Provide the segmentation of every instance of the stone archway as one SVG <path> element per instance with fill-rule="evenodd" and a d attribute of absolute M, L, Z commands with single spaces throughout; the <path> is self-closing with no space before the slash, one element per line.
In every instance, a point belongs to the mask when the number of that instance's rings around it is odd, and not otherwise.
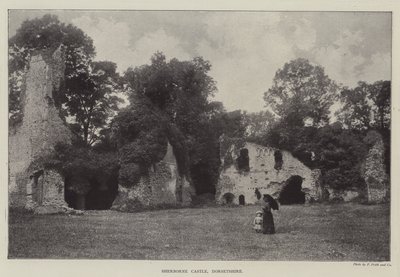
<path fill-rule="evenodd" d="M 279 200 L 280 204 L 284 205 L 297 204 L 304 204 L 305 202 L 305 194 L 302 190 L 302 185 L 303 179 L 301 176 L 297 175 L 292 175 L 286 182 L 279 195 Z"/>
<path fill-rule="evenodd" d="M 69 207 L 79 210 L 105 210 L 110 209 L 115 199 L 118 192 L 118 180 L 116 175 L 108 178 L 98 178 L 102 180 L 101 184 L 96 178 L 89 179 L 83 178 L 69 177 L 65 178 L 65 200 Z"/>
<path fill-rule="evenodd" d="M 223 199 L 225 204 L 229 204 L 233 203 L 233 200 L 235 196 L 231 193 L 226 193 L 223 195 Z"/>

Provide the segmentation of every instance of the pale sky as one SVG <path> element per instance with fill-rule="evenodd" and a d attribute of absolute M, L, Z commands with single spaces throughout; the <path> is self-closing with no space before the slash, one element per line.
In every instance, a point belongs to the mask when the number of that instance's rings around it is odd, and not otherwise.
<path fill-rule="evenodd" d="M 338 83 L 352 87 L 360 80 L 371 82 L 379 80 L 391 80 L 391 14 L 380 12 L 371 13 L 365 12 L 247 12 L 157 11 L 106 11 L 14 10 L 9 13 L 9 35 L 12 36 L 23 21 L 49 13 L 57 15 L 61 21 L 73 24 L 80 28 L 93 39 L 97 54 L 96 59 L 114 61 L 118 66 L 118 70 L 122 73 L 130 66 L 138 66 L 149 62 L 151 55 L 157 51 L 162 51 L 168 59 L 175 58 L 186 60 L 200 55 L 212 63 L 211 75 L 217 83 L 218 91 L 214 99 L 223 102 L 228 111 L 239 109 L 254 112 L 264 109 L 263 93 L 271 87 L 275 72 L 290 60 L 302 57 L 324 67 L 327 75 Z"/>

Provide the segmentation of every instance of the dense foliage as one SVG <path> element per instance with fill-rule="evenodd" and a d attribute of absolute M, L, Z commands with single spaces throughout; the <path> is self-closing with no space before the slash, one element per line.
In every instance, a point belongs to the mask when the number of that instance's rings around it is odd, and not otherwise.
<path fill-rule="evenodd" d="M 112 123 L 112 138 L 115 142 L 118 150 L 119 162 L 121 166 L 119 181 L 121 185 L 128 187 L 135 185 L 139 180 L 141 175 L 147 174 L 147 171 L 150 166 L 162 160 L 166 153 L 167 149 L 167 136 L 166 125 L 167 121 L 162 116 L 146 97 L 138 95 L 135 99 L 131 98 L 131 105 L 120 111 L 114 119 Z"/>
<path fill-rule="evenodd" d="M 124 101 L 116 95 L 119 88 L 119 75 L 116 71 L 116 64 L 112 62 L 103 61 L 101 62 L 91 62 L 86 71 L 82 71 L 66 79 L 65 84 L 66 89 L 63 96 L 64 109 L 67 115 L 71 117 L 70 122 L 70 126 L 74 133 L 78 135 L 85 144 L 92 145 L 98 140 L 99 132 L 107 126 L 108 121 L 115 113 L 118 109 L 118 103 Z"/>
<path fill-rule="evenodd" d="M 369 84 L 365 82 L 359 82 L 358 86 L 352 89 L 346 88 L 341 91 L 341 99 L 343 103 L 343 107 L 337 112 L 338 119 L 349 128 L 352 129 L 363 130 L 375 128 L 382 130 L 386 129 L 390 129 L 390 113 L 391 81 L 378 81 L 372 84 Z"/>
<path fill-rule="evenodd" d="M 181 168 L 186 168 L 182 172 L 190 173 L 198 193 L 205 192 L 213 192 L 218 175 L 219 165 L 219 146 L 218 139 L 222 129 L 217 128 L 223 124 L 225 111 L 220 103 L 210 102 L 208 98 L 216 92 L 215 81 L 208 75 L 211 65 L 200 57 L 187 61 L 181 61 L 174 59 L 167 61 L 163 53 L 156 53 L 152 58 L 150 64 L 128 69 L 124 77 L 126 83 L 129 90 L 129 99 L 131 103 L 130 110 L 137 110 L 137 98 L 144 97 L 150 101 L 152 113 L 137 113 L 147 118 L 157 114 L 158 120 L 166 130 L 168 139 L 172 145 Z M 153 153 L 154 161 L 159 159 L 158 155 L 163 152 Z M 115 119 L 116 126 L 120 126 L 120 116 Z M 155 130 L 144 130 L 148 135 Z M 127 145 L 127 147 L 138 153 L 132 146 Z M 157 124 L 153 124 L 154 129 L 158 129 Z M 140 138 L 137 134 L 135 142 Z M 152 147 L 146 146 L 151 151 Z"/>

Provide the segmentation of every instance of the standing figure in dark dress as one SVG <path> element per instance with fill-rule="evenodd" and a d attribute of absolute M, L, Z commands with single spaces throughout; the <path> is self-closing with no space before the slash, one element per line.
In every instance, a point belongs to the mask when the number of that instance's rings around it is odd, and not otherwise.
<path fill-rule="evenodd" d="M 279 208 L 278 204 L 273 197 L 268 194 L 264 194 L 263 199 L 263 229 L 262 227 L 263 234 L 274 234 L 275 232 L 274 220 L 273 219 L 272 210 L 278 210 Z"/>

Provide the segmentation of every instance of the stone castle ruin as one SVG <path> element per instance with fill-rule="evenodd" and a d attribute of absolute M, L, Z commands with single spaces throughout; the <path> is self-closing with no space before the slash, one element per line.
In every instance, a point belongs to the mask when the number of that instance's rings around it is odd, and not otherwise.
<path fill-rule="evenodd" d="M 63 177 L 55 170 L 45 170 L 38 160 L 52 153 L 56 144 L 60 142 L 70 143 L 72 137 L 71 133 L 60 117 L 54 102 L 53 93 L 58 90 L 62 78 L 64 74 L 64 55 L 61 47 L 54 51 L 48 50 L 32 55 L 29 65 L 29 69 L 25 77 L 25 91 L 23 92 L 22 103 L 23 118 L 21 124 L 15 128 L 9 130 L 9 201 L 11 206 L 33 208 L 40 206 L 66 206 L 64 198 L 64 184 Z"/>
<path fill-rule="evenodd" d="M 240 205 L 257 203 L 261 199 L 263 194 L 269 194 L 283 203 L 287 204 L 304 203 L 310 201 L 321 199 L 321 175 L 320 170 L 312 170 L 307 167 L 297 159 L 292 156 L 289 152 L 262 146 L 256 144 L 238 140 L 230 140 L 221 139 L 221 147 L 222 171 L 216 189 L 216 202 L 222 204 L 227 204 L 231 203 Z"/>
<path fill-rule="evenodd" d="M 56 50 L 42 51 L 32 55 L 25 78 L 25 88 L 22 99 L 23 118 L 21 124 L 9 130 L 9 204 L 13 207 L 23 207 L 35 210 L 42 207 L 67 207 L 65 177 L 55 169 L 44 168 L 45 159 L 53 153 L 55 145 L 61 142 L 71 144 L 73 135 L 59 115 L 59 111 L 54 102 L 54 95 L 59 89 L 64 73 L 64 55 L 61 47 Z M 323 200 L 323 194 L 328 190 L 322 187 L 320 169 L 311 170 L 288 152 L 235 139 L 221 138 L 221 155 L 222 167 L 215 197 L 217 203 L 253 204 L 259 201 L 263 194 L 270 194 L 284 204 L 302 203 Z M 178 165 L 173 146 L 168 143 L 167 153 L 161 161 L 149 167 L 148 174 L 141 176 L 136 184 L 129 187 L 118 186 L 118 192 L 112 206 L 115 210 L 128 211 L 148 206 L 187 205 L 191 203 L 194 190 L 189 177 L 179 174 Z M 389 196 L 389 178 L 384 166 L 384 146 L 380 134 L 371 136 L 370 148 L 363 166 L 362 176 L 366 184 L 368 202 L 385 202 Z M 336 193 L 329 191 L 330 196 Z M 84 205 L 77 209 L 85 209 Z M 357 197 L 351 195 L 347 198 Z"/>
<path fill-rule="evenodd" d="M 216 190 L 215 200 L 220 204 L 227 204 L 231 203 L 241 205 L 257 203 L 261 199 L 263 194 L 269 194 L 279 200 L 281 204 L 300 204 L 315 201 L 342 201 L 347 202 L 362 198 L 371 203 L 379 203 L 388 201 L 390 197 L 390 187 L 389 176 L 386 170 L 384 159 L 385 148 L 382 135 L 375 131 L 370 131 L 367 137 L 369 150 L 361 167 L 361 176 L 365 182 L 365 189 L 350 188 L 345 190 L 337 190 L 323 185 L 320 169 L 311 170 L 289 152 L 247 142 L 241 139 L 221 138 L 221 155 L 222 168 Z"/>
<path fill-rule="evenodd" d="M 54 95 L 57 91 L 64 75 L 65 63 L 62 47 L 58 49 L 38 52 L 31 57 L 28 71 L 26 75 L 22 106 L 23 116 L 22 123 L 9 131 L 9 206 L 14 207 L 23 207 L 37 211 L 42 210 L 58 211 L 67 207 L 66 196 L 68 197 L 69 190 L 66 186 L 65 177 L 55 169 L 45 168 L 46 157 L 50 157 L 59 142 L 71 144 L 73 135 L 61 118 L 54 102 Z M 179 175 L 175 156 L 171 145 L 168 145 L 168 150 L 163 160 L 152 166 L 148 175 L 141 177 L 138 183 L 132 188 L 126 188 L 119 186 L 117 196 L 113 204 L 114 209 L 128 211 L 130 205 L 141 206 L 187 204 L 191 203 L 192 186 L 186 178 Z M 85 195 L 80 195 L 74 208 L 85 209 Z"/>

